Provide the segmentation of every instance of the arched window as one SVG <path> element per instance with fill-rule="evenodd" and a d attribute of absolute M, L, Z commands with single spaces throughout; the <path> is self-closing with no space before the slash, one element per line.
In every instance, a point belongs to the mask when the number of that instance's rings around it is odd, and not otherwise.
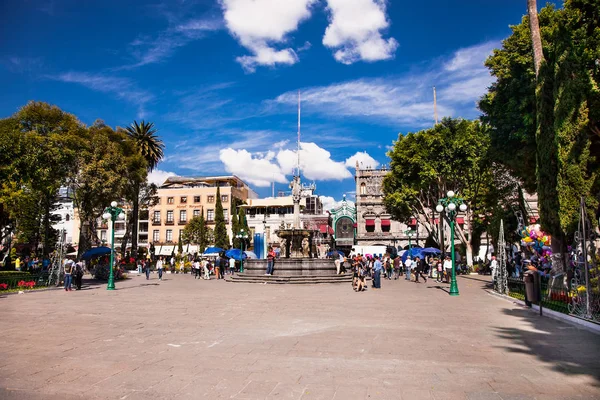
<path fill-rule="evenodd" d="M 365 195 L 366 193 L 366 185 L 364 182 L 360 184 L 360 195 Z"/>

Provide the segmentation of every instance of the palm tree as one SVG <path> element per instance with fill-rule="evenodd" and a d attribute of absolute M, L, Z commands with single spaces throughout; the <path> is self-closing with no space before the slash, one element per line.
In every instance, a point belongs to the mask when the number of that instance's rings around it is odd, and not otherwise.
<path fill-rule="evenodd" d="M 148 170 L 151 172 L 164 157 L 164 144 L 156 134 L 157 130 L 153 123 L 143 121 L 140 123 L 134 120 L 132 124 L 125 129 L 128 136 L 135 142 L 137 147 L 142 155 L 146 160 L 148 164 Z"/>
<path fill-rule="evenodd" d="M 136 145 L 140 153 L 146 159 L 148 171 L 152 171 L 164 157 L 164 143 L 157 135 L 157 130 L 153 123 L 143 121 L 139 123 L 135 121 L 125 129 L 126 133 L 129 137 Z M 140 187 L 138 183 L 134 189 L 132 217 L 132 256 L 137 259 L 138 233 L 138 228 L 140 196 Z"/>

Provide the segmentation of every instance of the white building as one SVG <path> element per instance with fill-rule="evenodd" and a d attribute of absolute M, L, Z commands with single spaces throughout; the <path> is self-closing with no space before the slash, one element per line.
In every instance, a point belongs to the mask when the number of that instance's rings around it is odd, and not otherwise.
<path fill-rule="evenodd" d="M 79 222 L 75 219 L 74 206 L 70 190 L 66 187 L 61 187 L 59 190 L 59 195 L 58 208 L 51 213 L 60 216 L 60 221 L 53 224 L 53 228 L 59 232 L 64 229 L 65 233 L 65 243 L 72 244 L 77 244 L 79 238 L 74 236 L 77 230 L 78 234 L 78 225 L 76 230 L 75 225 Z"/>

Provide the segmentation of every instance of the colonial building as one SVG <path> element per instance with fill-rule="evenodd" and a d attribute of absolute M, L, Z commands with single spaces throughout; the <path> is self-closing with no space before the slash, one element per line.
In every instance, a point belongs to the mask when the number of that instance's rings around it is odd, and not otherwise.
<path fill-rule="evenodd" d="M 356 209 L 355 204 L 346 200 L 345 194 L 339 207 L 330 210 L 334 235 L 335 247 L 339 249 L 345 249 L 350 250 L 355 243 L 355 227 L 357 226 L 356 219 Z"/>
<path fill-rule="evenodd" d="M 423 246 L 427 235 L 426 230 L 418 224 L 416 219 L 409 220 L 410 225 L 392 220 L 391 215 L 387 212 L 383 203 L 383 195 L 382 182 L 389 169 L 384 166 L 378 169 L 367 167 L 363 169 L 357 163 L 355 172 L 356 192 L 356 245 L 379 245 L 392 246 L 402 249 L 409 245 L 409 237 L 406 232 L 411 229 L 411 244 Z"/>
<path fill-rule="evenodd" d="M 196 216 L 203 215 L 209 228 L 214 228 L 215 218 L 216 192 L 219 187 L 225 221 L 229 238 L 232 239 L 231 214 L 237 210 L 232 209 L 233 197 L 243 202 L 258 197 L 255 193 L 246 183 L 236 176 L 196 177 L 170 177 L 159 188 L 157 194 L 160 202 L 149 210 L 149 236 L 148 241 L 154 245 L 156 255 L 168 255 L 174 250 L 187 222 Z"/>

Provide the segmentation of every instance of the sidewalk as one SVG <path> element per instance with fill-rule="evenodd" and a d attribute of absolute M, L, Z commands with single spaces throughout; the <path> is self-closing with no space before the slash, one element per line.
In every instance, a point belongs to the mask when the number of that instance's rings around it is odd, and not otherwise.
<path fill-rule="evenodd" d="M 382 280 L 382 289 L 355 294 L 349 285 L 236 285 L 222 281 L 194 280 L 192 275 L 165 275 L 161 283 L 153 273 L 150 280 L 136 276 L 125 282 L 118 282 L 114 293 L 97 284 L 79 292 L 52 291 L 0 298 L 4 340 L 0 352 L 0 399 L 304 399 L 587 399 L 600 398 L 600 342 L 597 335 L 564 323 L 537 315 L 485 292 L 490 277 L 459 276 L 460 297 L 449 297 L 447 284 Z"/>

